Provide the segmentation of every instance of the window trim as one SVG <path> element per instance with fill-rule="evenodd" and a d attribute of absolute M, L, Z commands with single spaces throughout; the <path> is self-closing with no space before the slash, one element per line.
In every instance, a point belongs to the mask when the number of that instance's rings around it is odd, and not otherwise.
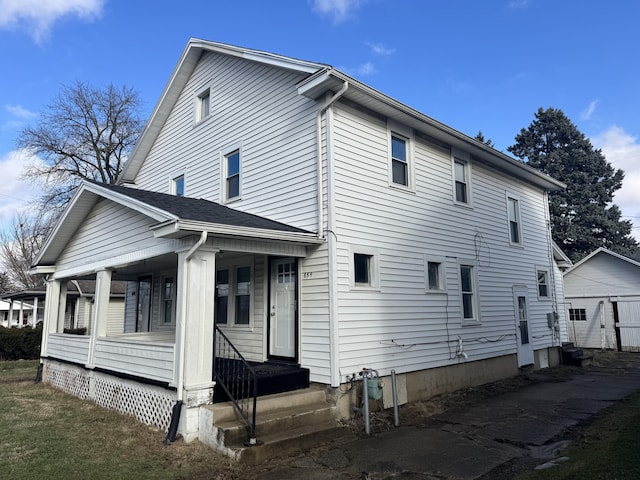
<path fill-rule="evenodd" d="M 466 207 L 471 207 L 473 198 L 472 191 L 472 166 L 469 154 L 465 152 L 452 148 L 451 155 L 452 189 L 453 204 Z M 459 164 L 463 166 L 464 180 L 466 199 L 466 201 L 457 200 L 457 184 L 458 182 L 456 174 L 456 164 Z"/>
<path fill-rule="evenodd" d="M 523 237 L 522 232 L 522 220 L 520 204 L 520 199 L 518 196 L 507 193 L 506 196 L 507 230 L 508 239 L 511 246 L 523 247 L 524 245 Z M 515 214 L 516 218 L 515 221 L 517 228 L 518 241 L 513 241 L 512 236 L 512 222 L 510 209 L 511 201 L 515 202 L 516 208 Z"/>
<path fill-rule="evenodd" d="M 350 290 L 357 291 L 380 291 L 380 286 L 379 257 L 379 252 L 373 248 L 357 246 L 351 246 L 348 251 L 349 282 Z M 369 280 L 368 284 L 355 282 L 355 255 L 365 255 L 369 257 L 369 261 L 368 265 L 369 269 Z"/>
<path fill-rule="evenodd" d="M 551 291 L 550 276 L 551 274 L 548 268 L 537 266 L 536 269 L 536 287 L 538 298 L 541 300 L 550 300 L 552 296 Z M 540 273 L 544 273 L 546 281 L 544 284 L 546 286 L 546 291 L 547 291 L 546 295 L 541 295 L 540 290 L 540 285 L 544 285 L 539 282 L 539 277 Z"/>
<path fill-rule="evenodd" d="M 199 92 L 195 97 L 194 105 L 195 109 L 195 123 L 198 124 L 203 122 L 211 117 L 211 88 L 207 87 Z M 206 103 L 207 107 L 206 112 L 203 112 L 203 107 Z M 207 102 L 203 101 L 207 98 Z"/>
<path fill-rule="evenodd" d="M 388 183 L 390 187 L 411 191 L 415 191 L 415 165 L 414 144 L 415 140 L 414 136 L 413 129 L 407 127 L 390 120 L 387 122 L 388 164 Z M 394 182 L 393 173 L 393 168 L 394 160 L 392 148 L 393 140 L 393 136 L 405 141 L 406 168 L 407 184 L 403 184 Z"/>
<path fill-rule="evenodd" d="M 243 187 L 242 189 L 243 169 L 243 155 L 241 145 L 234 145 L 232 147 L 222 150 L 220 154 L 220 166 L 221 170 L 220 187 L 220 202 L 223 204 L 231 203 L 242 199 Z M 228 197 L 229 192 L 228 191 L 228 159 L 237 153 L 238 155 L 238 173 L 236 174 L 238 178 L 238 195 L 232 197 Z"/>
<path fill-rule="evenodd" d="M 244 261 L 239 258 L 237 262 L 216 264 L 216 287 L 215 294 L 217 297 L 217 275 L 219 270 L 228 270 L 227 323 L 220 323 L 216 318 L 216 325 L 226 328 L 245 329 L 252 330 L 254 326 L 254 305 L 256 292 L 255 281 L 255 268 L 253 259 Z M 249 323 L 236 323 L 236 303 L 238 298 L 237 271 L 241 268 L 249 268 L 250 273 L 249 282 Z"/>
<path fill-rule="evenodd" d="M 174 326 L 176 323 L 176 304 L 177 290 L 176 275 L 163 275 L 161 283 L 161 308 L 160 317 L 158 323 L 159 327 L 165 327 Z M 167 280 L 172 280 L 172 285 L 171 298 L 167 299 L 166 297 L 166 288 Z M 170 322 L 166 322 L 166 314 L 167 300 L 171 302 Z"/>
<path fill-rule="evenodd" d="M 171 193 L 172 195 L 181 196 L 185 196 L 185 187 L 186 183 L 185 176 L 184 174 L 179 174 L 177 175 L 172 177 L 171 182 Z M 182 194 L 178 193 L 178 181 L 181 180 L 182 182 Z"/>
<path fill-rule="evenodd" d="M 474 260 L 459 259 L 458 264 L 459 297 L 460 305 L 460 317 L 463 325 L 476 325 L 480 323 L 479 296 L 477 264 Z M 467 267 L 471 269 L 471 286 L 473 290 L 471 290 L 472 300 L 473 316 L 466 318 L 464 315 L 464 295 L 465 293 L 462 288 L 462 267 Z"/>
<path fill-rule="evenodd" d="M 430 294 L 437 294 L 446 293 L 447 286 L 446 277 L 446 259 L 443 257 L 437 257 L 426 255 L 424 257 L 425 288 L 425 293 Z M 438 288 L 430 288 L 429 264 L 438 264 Z"/>

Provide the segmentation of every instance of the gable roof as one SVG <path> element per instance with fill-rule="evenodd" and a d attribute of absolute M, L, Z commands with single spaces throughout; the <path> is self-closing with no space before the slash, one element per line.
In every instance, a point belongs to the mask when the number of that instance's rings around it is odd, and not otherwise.
<path fill-rule="evenodd" d="M 582 259 L 565 272 L 563 273 L 566 275 L 570 273 L 589 261 L 596 256 L 601 254 L 608 255 L 614 258 L 621 260 L 630 264 L 634 266 L 640 267 L 640 263 L 625 256 L 612 251 L 604 247 L 600 247 Z"/>
<path fill-rule="evenodd" d="M 203 52 L 216 52 L 299 72 L 308 76 L 296 85 L 299 94 L 315 99 L 321 98 L 325 92 L 335 92 L 348 82 L 348 87 L 342 98 L 349 100 L 413 128 L 417 131 L 434 139 L 470 153 L 476 161 L 549 191 L 566 188 L 565 184 L 522 162 L 492 148 L 388 96 L 328 65 L 301 60 L 270 53 L 227 45 L 199 39 L 191 38 L 183 53 L 143 131 L 137 144 L 118 179 L 119 183 L 132 183 L 184 87 L 188 81 Z"/>
<path fill-rule="evenodd" d="M 34 266 L 52 265 L 99 199 L 106 199 L 136 211 L 155 220 L 156 224 L 152 228 L 156 237 L 180 238 L 205 231 L 214 235 L 257 238 L 280 241 L 298 242 L 306 244 L 321 243 L 315 233 L 256 215 L 237 210 L 206 200 L 179 196 L 127 187 L 85 181 L 81 185 L 50 235 L 35 261 Z"/>

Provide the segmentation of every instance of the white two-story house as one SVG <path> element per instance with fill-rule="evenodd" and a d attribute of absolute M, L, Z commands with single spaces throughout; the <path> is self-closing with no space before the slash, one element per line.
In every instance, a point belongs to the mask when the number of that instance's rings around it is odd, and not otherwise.
<path fill-rule="evenodd" d="M 252 365 L 288 365 L 305 373 L 305 381 L 338 391 L 365 368 L 375 369 L 383 379 L 395 370 L 402 401 L 416 401 L 445 391 L 515 375 L 523 365 L 547 366 L 558 361 L 558 348 L 566 335 L 561 284 L 549 231 L 548 192 L 563 188 L 562 183 L 429 117 L 327 65 L 192 38 L 187 45 L 116 186 L 83 183 L 39 255 L 34 270 L 48 277 L 42 360 L 44 381 L 167 428 L 174 404 L 181 410 L 178 430 L 187 440 L 199 437 L 199 408 L 214 401 L 215 365 L 239 354 Z M 66 284 L 77 279 L 96 280 L 96 293 L 87 336 L 63 334 Z M 117 319 L 107 316 L 111 281 L 128 281 L 124 315 Z M 338 410 L 348 416 L 348 399 Z"/>

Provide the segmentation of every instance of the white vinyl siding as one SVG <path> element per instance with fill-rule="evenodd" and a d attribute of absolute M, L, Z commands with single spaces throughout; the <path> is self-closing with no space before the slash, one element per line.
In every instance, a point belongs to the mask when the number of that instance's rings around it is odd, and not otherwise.
<path fill-rule="evenodd" d="M 334 154 L 336 159 L 335 172 L 336 235 L 338 242 L 338 284 L 340 369 L 341 373 L 359 371 L 364 367 L 375 368 L 388 375 L 390 369 L 410 371 L 457 363 L 458 359 L 452 358 L 457 337 L 461 336 L 469 361 L 516 353 L 512 285 L 527 285 L 530 289 L 529 298 L 534 298 L 537 286 L 532 273 L 537 267 L 550 265 L 545 216 L 546 203 L 544 192 L 514 178 L 473 163 L 473 208 L 458 208 L 452 201 L 453 170 L 451 149 L 416 135 L 413 144 L 415 191 L 389 188 L 388 123 L 338 102 L 335 108 Z M 352 244 L 379 251 L 379 289 L 358 291 L 350 289 L 352 253 Z M 476 304 L 480 322 L 464 322 L 461 303 L 459 265 L 472 259 L 476 274 Z M 520 202 L 522 234 L 529 240 L 524 251 L 509 248 L 505 236 L 507 192 L 516 191 Z M 545 315 L 551 311 L 549 302 L 530 301 L 529 310 L 531 338 L 535 349 L 551 346 L 553 339 Z M 439 295 L 426 295 L 428 261 L 435 258 L 444 259 L 442 267 L 445 290 Z M 493 340 L 483 342 L 477 338 Z"/>
<path fill-rule="evenodd" d="M 166 240 L 156 239 L 150 229 L 156 222 L 152 219 L 136 212 L 128 208 L 106 200 L 101 200 L 96 205 L 69 242 L 58 260 L 57 267 L 58 271 L 73 267 L 81 267 L 86 265 L 88 260 L 95 261 L 123 255 L 130 252 L 138 251 L 165 243 Z"/>
<path fill-rule="evenodd" d="M 245 211 L 312 231 L 317 231 L 316 168 L 316 120 L 317 102 L 297 94 L 295 86 L 305 75 L 235 57 L 206 52 L 201 59 L 182 92 L 135 179 L 135 183 L 141 188 L 156 191 L 166 191 L 161 178 L 167 178 L 179 167 L 189 172 L 188 196 L 219 202 L 223 182 L 220 152 L 227 152 L 230 145 L 242 145 L 241 198 L 233 203 L 233 208 Z M 210 114 L 206 122 L 193 126 L 193 98 L 209 87 L 211 94 Z"/>

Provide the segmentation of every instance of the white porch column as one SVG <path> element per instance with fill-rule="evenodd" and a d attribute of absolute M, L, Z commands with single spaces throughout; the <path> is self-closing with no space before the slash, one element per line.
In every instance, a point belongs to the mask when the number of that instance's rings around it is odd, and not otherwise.
<path fill-rule="evenodd" d="M 19 307 L 18 324 L 19 328 L 21 328 L 23 327 L 24 317 L 24 301 L 22 300 L 19 301 L 20 309 Z"/>
<path fill-rule="evenodd" d="M 111 270 L 101 270 L 97 272 L 95 288 L 94 305 L 89 327 L 90 339 L 87 363 L 87 367 L 91 368 L 95 367 L 95 352 L 96 342 L 99 337 L 105 337 L 107 330 L 107 324 L 111 286 Z"/>
<path fill-rule="evenodd" d="M 59 301 L 57 313 L 57 328 L 55 331 L 59 333 L 63 333 L 65 320 L 66 310 L 68 282 L 65 281 L 60 283 L 59 297 Z"/>
<path fill-rule="evenodd" d="M 212 403 L 213 393 L 212 369 L 215 277 L 216 251 L 205 246 L 195 252 L 178 252 L 176 354 L 177 388 L 184 404 L 181 417 L 179 430 L 187 442 L 197 437 L 199 429 L 199 405 Z"/>
<path fill-rule="evenodd" d="M 8 328 L 11 328 L 13 319 L 14 309 L 14 302 L 12 298 L 9 302 L 9 309 L 8 316 L 9 314 L 8 321 Z"/>
<path fill-rule="evenodd" d="M 48 280 L 46 284 L 45 309 L 44 314 L 41 350 L 41 357 L 47 357 L 47 351 L 48 335 L 51 333 L 56 333 L 58 324 L 61 286 L 61 282 L 58 280 Z"/>
<path fill-rule="evenodd" d="M 38 321 L 37 314 L 38 316 L 38 297 L 34 297 L 32 302 L 33 306 L 32 313 L 32 323 L 31 327 L 35 329 Z"/>

